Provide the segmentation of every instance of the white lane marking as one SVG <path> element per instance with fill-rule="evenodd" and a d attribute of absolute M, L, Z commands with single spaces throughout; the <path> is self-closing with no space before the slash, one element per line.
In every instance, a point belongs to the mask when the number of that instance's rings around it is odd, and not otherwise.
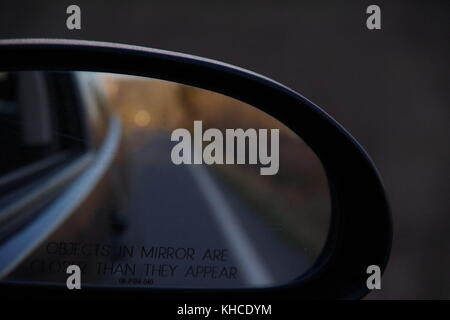
<path fill-rule="evenodd" d="M 274 281 L 241 225 L 237 219 L 235 214 L 229 205 L 214 181 L 210 176 L 206 168 L 202 165 L 187 165 L 190 172 L 209 205 L 210 206 L 212 215 L 220 226 L 222 231 L 232 250 L 237 256 L 237 262 L 244 275 L 244 279 L 248 285 L 261 287 L 271 285 Z"/>

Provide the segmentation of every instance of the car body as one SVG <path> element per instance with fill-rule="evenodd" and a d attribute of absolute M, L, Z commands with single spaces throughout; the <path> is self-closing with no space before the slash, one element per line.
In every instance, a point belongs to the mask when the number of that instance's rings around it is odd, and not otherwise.
<path fill-rule="evenodd" d="M 92 243 L 99 241 L 114 241 L 126 225 L 124 214 L 129 192 L 125 139 L 120 122 L 108 106 L 99 77 L 95 73 L 24 71 L 3 73 L 0 83 L 1 101 L 2 140 L 7 140 L 4 144 L 0 180 L 0 275 L 6 281 L 59 281 L 64 278 L 68 261 L 62 247 L 82 241 Z M 48 270 L 49 260 L 53 263 L 52 272 Z M 49 244 L 53 245 L 53 250 L 49 251 Z M 55 251 L 55 244 L 59 249 Z"/>

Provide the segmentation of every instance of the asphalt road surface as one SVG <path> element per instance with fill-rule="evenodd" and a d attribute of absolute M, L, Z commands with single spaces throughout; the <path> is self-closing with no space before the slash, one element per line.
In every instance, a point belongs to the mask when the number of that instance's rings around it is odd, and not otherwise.
<path fill-rule="evenodd" d="M 255 287 L 281 285 L 288 282 L 301 275 L 310 265 L 298 248 L 293 247 L 271 226 L 227 185 L 221 182 L 211 174 L 211 169 L 203 165 L 175 165 L 171 162 L 170 153 L 173 145 L 167 132 L 138 132 L 133 135 L 131 143 L 133 147 L 131 159 L 132 179 L 132 198 L 127 216 L 129 225 L 119 242 L 123 245 L 123 255 L 114 262 L 112 266 L 104 266 L 120 271 L 108 280 L 109 284 L 163 287 Z"/>

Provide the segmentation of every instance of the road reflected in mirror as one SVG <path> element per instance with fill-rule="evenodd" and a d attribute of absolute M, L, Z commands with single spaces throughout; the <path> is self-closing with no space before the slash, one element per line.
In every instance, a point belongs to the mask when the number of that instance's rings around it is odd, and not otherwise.
<path fill-rule="evenodd" d="M 316 261 L 326 241 L 331 215 L 330 193 L 325 173 L 317 156 L 296 134 L 271 116 L 238 100 L 205 90 L 166 81 L 131 76 L 85 72 L 20 72 L 0 74 L 0 117 L 1 139 L 5 141 L 7 158 L 2 158 L 0 177 L 0 220 L 0 258 L 4 282 L 25 283 L 57 283 L 66 286 L 68 265 L 80 266 L 82 287 L 92 285 L 180 288 L 235 288 L 277 286 L 287 284 L 304 274 Z M 19 258 L 4 248 L 24 248 Z"/>

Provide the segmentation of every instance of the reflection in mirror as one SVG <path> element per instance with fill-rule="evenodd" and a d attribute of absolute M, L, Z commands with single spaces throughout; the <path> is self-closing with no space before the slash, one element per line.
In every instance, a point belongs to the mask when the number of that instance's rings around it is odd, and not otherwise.
<path fill-rule="evenodd" d="M 131 76 L 82 72 L 2 72 L 0 76 L 0 138 L 3 146 L 0 168 L 0 272 L 3 282 L 26 283 L 58 283 L 66 286 L 68 265 L 78 265 L 81 272 L 81 286 L 98 285 L 149 287 L 228 288 L 279 286 L 295 280 L 311 267 L 321 252 L 327 236 L 331 212 L 329 189 L 324 171 L 318 158 L 300 138 L 280 122 L 258 109 L 226 96 L 201 89 L 159 80 Z"/>

